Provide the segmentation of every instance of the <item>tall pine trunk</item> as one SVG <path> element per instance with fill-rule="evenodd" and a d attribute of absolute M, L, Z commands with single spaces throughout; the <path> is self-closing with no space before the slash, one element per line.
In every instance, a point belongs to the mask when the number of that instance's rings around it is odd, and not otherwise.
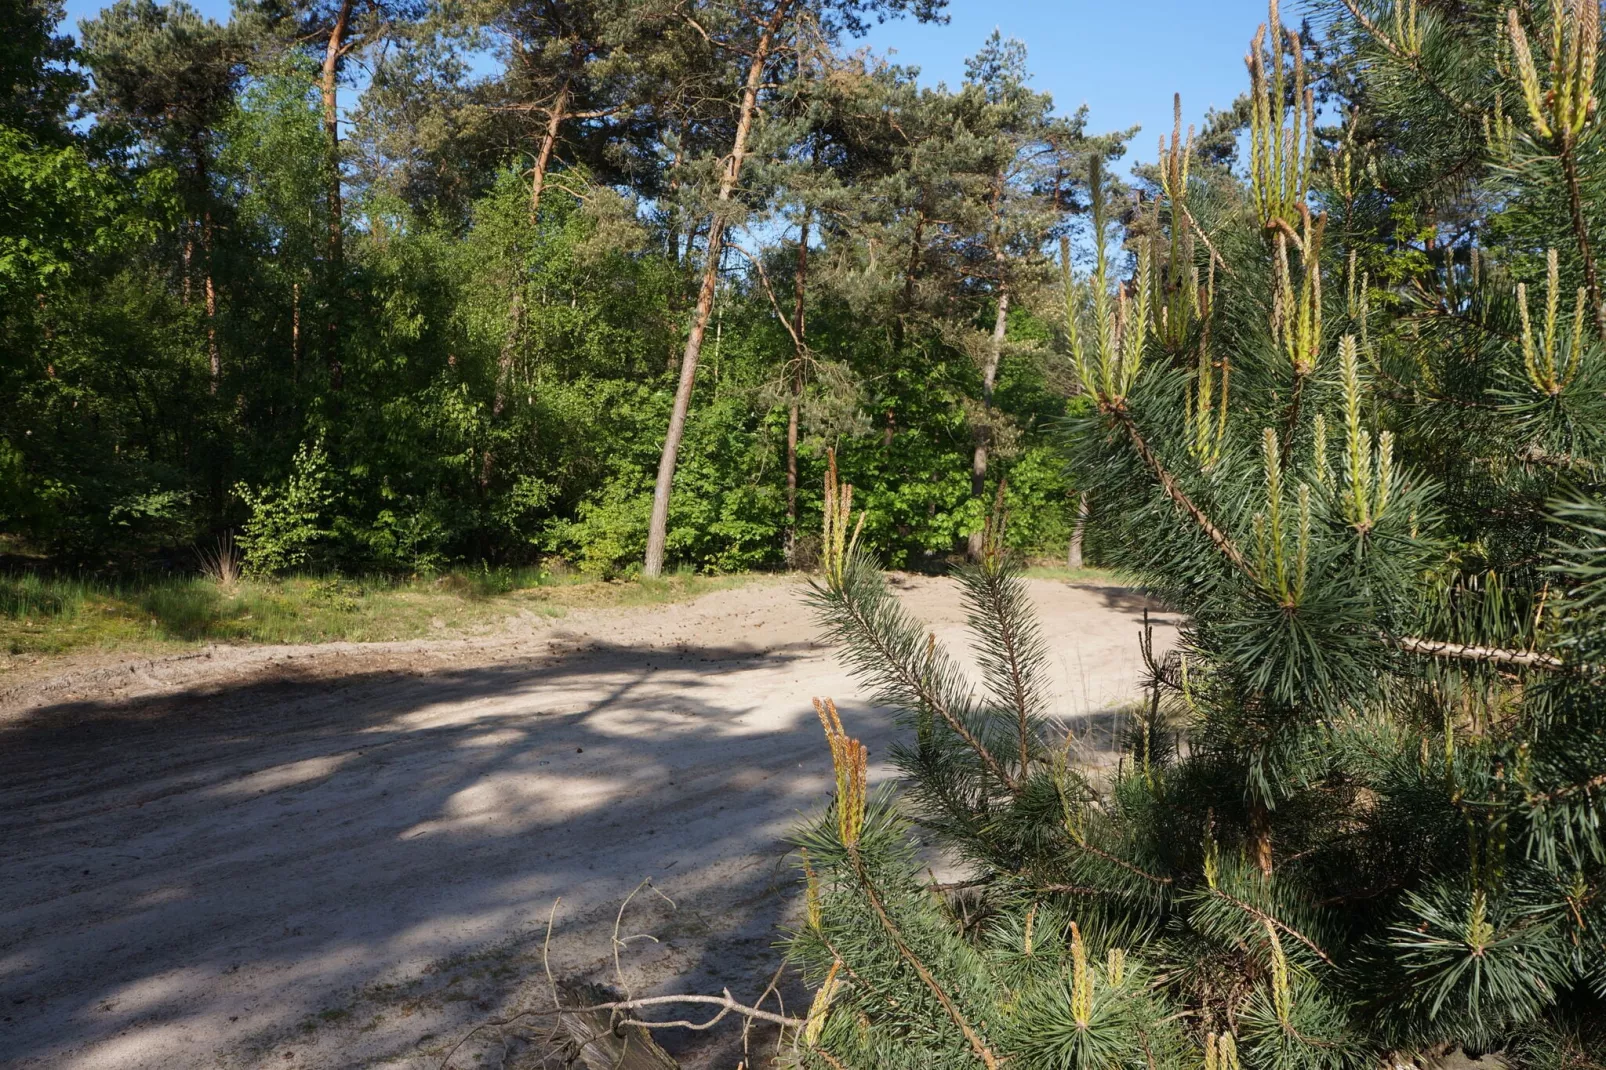
<path fill-rule="evenodd" d="M 529 214 L 531 223 L 535 223 L 544 185 L 545 176 L 550 166 L 562 124 L 568 117 L 568 110 L 571 97 L 571 80 L 566 75 L 548 112 L 548 120 L 532 173 L 532 188 Z"/>
<path fill-rule="evenodd" d="M 1083 550 L 1086 522 L 1089 510 L 1088 495 L 1085 490 L 1078 494 L 1077 512 L 1069 542 L 1067 557 L 1067 567 L 1072 570 L 1084 568 L 1084 559 Z"/>
<path fill-rule="evenodd" d="M 974 431 L 974 447 L 972 469 L 972 496 L 984 503 L 990 444 L 992 439 L 993 396 L 1005 338 L 1010 297 L 1008 290 L 1000 288 L 994 326 L 983 370 L 982 397 L 984 416 Z M 969 535 L 968 554 L 973 561 L 980 557 L 984 533 L 982 529 L 978 529 Z"/>
<path fill-rule="evenodd" d="M 772 49 L 775 36 L 784 24 L 795 0 L 778 0 L 754 50 L 742 94 L 732 148 L 720 178 L 715 208 L 710 218 L 703 275 L 688 337 L 681 362 L 680 375 L 658 469 L 642 574 L 653 578 L 661 575 L 666 543 L 669 505 L 678 452 L 690 404 L 700 352 L 716 294 L 725 228 L 724 208 L 732 198 L 747 151 L 747 143 L 757 109 L 765 65 Z"/>
<path fill-rule="evenodd" d="M 338 390 L 343 386 L 343 367 L 340 354 L 341 316 L 341 296 L 344 285 L 343 249 L 343 202 L 341 184 L 337 97 L 339 63 L 346 47 L 346 35 L 354 0 L 342 0 L 329 36 L 321 74 L 321 92 L 324 124 L 327 177 L 327 231 L 328 315 L 326 326 L 326 360 L 331 388 Z"/>
<path fill-rule="evenodd" d="M 806 355 L 805 330 L 805 303 L 810 216 L 806 210 L 802 222 L 794 278 L 794 299 L 792 331 L 795 350 L 795 366 L 791 377 L 787 437 L 787 506 L 784 551 L 787 564 L 795 567 L 797 530 L 798 444 L 800 409 L 803 392 Z"/>
<path fill-rule="evenodd" d="M 204 297 L 207 322 L 207 338 L 210 376 L 209 383 L 209 393 L 215 396 L 219 391 L 221 375 L 221 360 L 218 346 L 216 323 L 217 307 L 213 260 L 213 226 L 211 213 L 208 209 L 204 214 L 202 236 L 204 267 Z"/>

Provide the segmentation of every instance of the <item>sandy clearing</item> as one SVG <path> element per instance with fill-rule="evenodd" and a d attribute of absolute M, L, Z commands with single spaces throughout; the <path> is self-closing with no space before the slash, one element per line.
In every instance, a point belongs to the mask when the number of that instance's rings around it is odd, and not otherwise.
<path fill-rule="evenodd" d="M 753 999 L 778 964 L 774 931 L 794 900 L 783 838 L 828 790 L 829 764 L 808 699 L 833 694 L 876 761 L 895 731 L 886 712 L 870 708 L 813 634 L 795 582 L 723 590 L 686 604 L 523 620 L 495 639 L 290 648 L 221 648 L 171 659 L 97 662 L 0 690 L 0 1066 L 99 1069 L 320 1066 L 431 1067 L 470 1023 L 541 1001 L 541 940 L 554 898 L 562 897 L 550 955 L 561 976 L 612 980 L 611 933 L 620 902 L 646 877 L 676 905 L 645 892 L 631 903 L 623 930 L 657 939 L 632 941 L 624 958 L 626 981 L 637 993 L 720 990 Z M 1053 656 L 1062 717 L 1086 723 L 1134 694 L 1142 603 L 1125 590 L 1032 581 Z M 944 640 L 960 647 L 964 624 L 952 584 L 940 579 L 903 579 L 902 595 Z M 689 1065 L 733 1065 L 730 1036 L 674 1041 Z"/>

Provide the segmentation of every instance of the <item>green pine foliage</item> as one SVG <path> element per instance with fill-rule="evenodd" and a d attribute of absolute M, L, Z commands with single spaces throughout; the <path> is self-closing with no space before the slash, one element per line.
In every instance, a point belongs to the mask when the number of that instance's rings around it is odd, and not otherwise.
<path fill-rule="evenodd" d="M 827 483 L 826 562 L 813 599 L 818 620 L 874 701 L 896 710 L 908 733 L 892 756 L 905 777 L 896 793 L 865 791 L 865 757 L 830 704 L 820 706 L 839 782 L 831 809 L 800 832 L 808 914 L 789 945 L 818 993 L 793 1050 L 797 1065 L 1311 1070 L 1433 1064 L 1463 1052 L 1537 1070 L 1606 1066 L 1606 453 L 1606 355 L 1591 242 L 1596 180 L 1598 11 L 1592 1 L 1502 7 L 1347 1 L 1326 16 L 1339 51 L 1314 73 L 1300 38 L 1272 18 L 1252 47 L 1248 183 L 1190 173 L 1190 142 L 1180 131 L 1162 153 L 1157 198 L 1127 230 L 1132 274 L 1117 280 L 1103 179 L 1092 171 L 1097 259 L 1090 279 L 1066 273 L 1066 348 L 1089 403 L 1064 429 L 1106 553 L 1184 617 L 1178 649 L 1150 659 L 1148 700 L 1113 772 L 1082 769 L 1043 689 L 1043 644 L 997 509 L 979 561 L 958 574 L 973 640 L 974 677 L 899 604 L 858 536 L 851 489 Z M 1316 80 L 1354 106 L 1344 130 L 1314 129 Z M 935 849 L 966 874 L 958 884 L 935 885 L 926 870 Z"/>

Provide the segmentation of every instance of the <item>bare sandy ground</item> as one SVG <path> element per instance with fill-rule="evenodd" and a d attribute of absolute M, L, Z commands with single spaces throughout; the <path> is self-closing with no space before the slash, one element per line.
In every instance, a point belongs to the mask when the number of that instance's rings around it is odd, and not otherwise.
<path fill-rule="evenodd" d="M 781 961 L 774 941 L 796 898 L 784 837 L 828 792 L 830 763 L 809 698 L 832 694 L 877 761 L 895 732 L 887 712 L 871 708 L 814 635 L 797 583 L 768 583 L 711 594 L 691 604 L 520 620 L 494 639 L 290 648 L 222 648 L 163 660 L 104 660 L 0 686 L 0 1066 L 92 1070 L 221 1067 L 433 1067 L 474 1022 L 549 1001 L 541 961 L 548 914 L 560 896 L 549 954 L 556 975 L 616 984 L 612 938 L 621 902 L 650 877 L 623 915 L 622 984 L 637 994 L 720 991 L 755 999 Z M 1088 726 L 1135 695 L 1142 603 L 1128 591 L 1034 581 L 1067 722 Z M 948 642 L 961 645 L 964 627 L 953 585 L 939 579 L 903 579 L 903 597 Z M 664 1040 L 691 1065 L 735 1066 L 737 1039 L 726 1034 Z M 458 1068 L 500 1060 L 511 1030 L 472 1042 L 452 1062 Z"/>

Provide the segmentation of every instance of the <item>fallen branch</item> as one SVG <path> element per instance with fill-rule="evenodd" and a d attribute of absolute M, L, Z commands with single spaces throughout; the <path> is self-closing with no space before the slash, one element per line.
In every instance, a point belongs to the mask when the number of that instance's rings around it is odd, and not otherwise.
<path fill-rule="evenodd" d="M 572 1007 L 538 1008 L 526 1010 L 506 1018 L 489 1020 L 478 1025 L 455 1044 L 440 1064 L 440 1070 L 447 1070 L 451 1059 L 466 1041 L 482 1030 L 510 1025 L 523 1019 L 539 1016 L 639 1010 L 650 1007 L 678 1004 L 690 1004 L 716 1006 L 721 1009 L 713 1018 L 701 1023 L 682 1020 L 660 1022 L 631 1018 L 620 1019 L 615 1028 L 628 1026 L 647 1029 L 680 1028 L 696 1031 L 707 1030 L 734 1012 L 747 1019 L 767 1022 L 787 1028 L 802 1028 L 807 1024 L 805 1020 L 750 1007 L 736 1001 L 726 988 L 720 996 L 694 994 L 644 997 Z"/>
<path fill-rule="evenodd" d="M 686 995 L 647 997 L 566 1010 L 590 1011 L 613 1010 L 632 1010 L 651 1006 L 684 1003 L 718 1006 L 722 1009 L 712 1019 L 700 1024 L 684 1020 L 653 1022 L 637 1019 L 625 1019 L 618 1024 L 651 1029 L 660 1028 L 683 1028 L 695 1031 L 706 1030 L 733 1012 L 751 1020 L 756 1020 L 791 1028 L 800 1028 L 806 1024 L 805 1020 L 744 1005 L 735 1000 L 727 989 L 720 996 Z"/>

